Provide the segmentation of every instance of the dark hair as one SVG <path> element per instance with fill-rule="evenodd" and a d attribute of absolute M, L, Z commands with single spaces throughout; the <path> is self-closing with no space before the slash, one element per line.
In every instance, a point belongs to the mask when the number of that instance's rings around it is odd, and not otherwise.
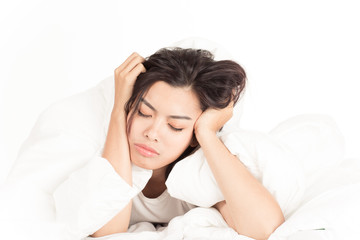
<path fill-rule="evenodd" d="M 245 88 L 246 76 L 244 69 L 236 62 L 228 60 L 215 61 L 212 53 L 206 50 L 187 48 L 189 49 L 177 48 L 163 48 L 158 51 L 149 57 L 143 62 L 146 72 L 139 75 L 134 85 L 132 95 L 125 106 L 125 110 L 128 115 L 131 109 L 135 109 L 129 118 L 128 131 L 129 131 L 133 116 L 138 110 L 141 99 L 155 82 L 159 81 L 163 81 L 174 87 L 190 87 L 198 97 L 202 111 L 205 111 L 208 107 L 219 109 L 227 107 L 231 101 L 237 102 L 243 89 Z M 181 156 L 168 167 L 166 177 L 170 172 L 175 163 L 191 154 L 196 148 L 189 146 Z"/>

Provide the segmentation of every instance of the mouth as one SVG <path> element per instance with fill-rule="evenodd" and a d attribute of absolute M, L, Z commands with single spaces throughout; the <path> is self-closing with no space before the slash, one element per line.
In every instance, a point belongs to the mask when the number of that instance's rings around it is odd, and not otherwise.
<path fill-rule="evenodd" d="M 159 155 L 159 153 L 155 150 L 154 149 L 143 144 L 134 144 L 135 148 L 139 154 L 140 153 L 142 156 L 147 157 L 155 157 Z"/>

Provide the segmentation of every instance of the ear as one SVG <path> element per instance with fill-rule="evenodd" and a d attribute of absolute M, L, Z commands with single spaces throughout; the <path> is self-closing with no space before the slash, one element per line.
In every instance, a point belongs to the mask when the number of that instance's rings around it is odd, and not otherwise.
<path fill-rule="evenodd" d="M 194 133 L 191 141 L 190 144 L 191 147 L 197 147 L 199 144 L 196 138 L 196 137 Z"/>

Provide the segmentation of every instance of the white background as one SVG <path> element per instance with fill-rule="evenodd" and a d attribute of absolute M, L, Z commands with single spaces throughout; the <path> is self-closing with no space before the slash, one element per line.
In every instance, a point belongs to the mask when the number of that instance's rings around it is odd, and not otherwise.
<path fill-rule="evenodd" d="M 64 0 L 60 1 L 40 0 L 13 0 L 0 2 L 0 183 L 4 180 L 21 144 L 27 137 L 39 114 L 48 106 L 55 101 L 87 89 L 113 73 L 114 69 L 132 52 L 136 51 L 146 57 L 158 49 L 187 37 L 196 36 L 212 40 L 225 47 L 247 71 L 249 85 L 246 93 L 244 110 L 241 122 L 243 128 L 267 131 L 280 122 L 296 114 L 309 113 L 323 113 L 332 116 L 345 136 L 348 157 L 360 157 L 360 116 L 359 112 L 360 50 L 360 9 L 356 0 L 320 1 L 313 0 L 299 1 L 229 1 L 155 0 L 117 1 L 113 0 L 95 1 Z"/>

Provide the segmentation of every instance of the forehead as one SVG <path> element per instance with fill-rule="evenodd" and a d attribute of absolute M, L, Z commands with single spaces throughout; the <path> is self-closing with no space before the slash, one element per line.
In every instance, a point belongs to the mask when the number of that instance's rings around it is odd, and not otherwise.
<path fill-rule="evenodd" d="M 198 97 L 190 87 L 173 87 L 166 83 L 162 81 L 158 81 L 152 85 L 147 93 L 145 94 L 144 99 L 150 103 L 158 112 L 163 111 L 169 114 L 185 114 L 190 115 L 194 117 L 201 112 L 200 103 Z"/>

